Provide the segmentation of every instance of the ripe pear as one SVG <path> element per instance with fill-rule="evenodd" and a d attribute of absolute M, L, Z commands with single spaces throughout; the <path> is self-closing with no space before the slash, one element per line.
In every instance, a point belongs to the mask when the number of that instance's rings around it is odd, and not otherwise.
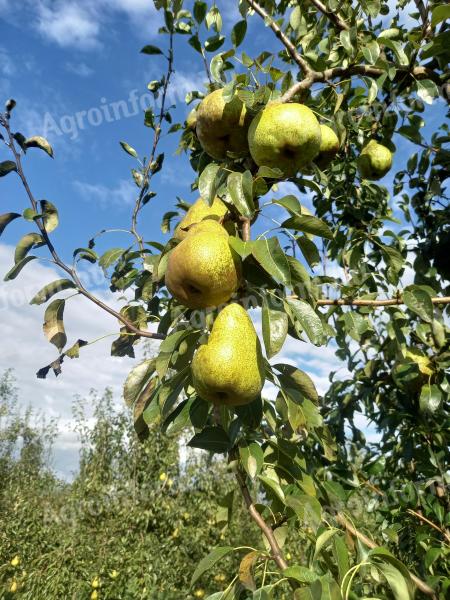
<path fill-rule="evenodd" d="M 313 112 L 306 106 L 298 103 L 286 104 L 274 102 L 267 105 L 253 120 L 249 128 L 248 137 L 250 152 L 253 159 L 258 166 L 264 166 L 281 169 L 286 176 L 294 176 L 296 172 L 309 164 L 319 154 L 321 139 L 321 131 L 319 123 Z"/>
<path fill-rule="evenodd" d="M 322 170 L 329 166 L 329 165 L 336 155 L 339 150 L 339 140 L 333 129 L 326 125 L 320 125 L 321 133 L 321 142 L 318 156 L 314 160 L 315 164 Z"/>
<path fill-rule="evenodd" d="M 203 150 L 213 158 L 218 160 L 226 158 L 228 151 L 238 155 L 246 155 L 248 151 L 247 134 L 250 121 L 250 117 L 246 110 L 245 104 L 236 96 L 227 104 L 223 97 L 221 88 L 214 91 L 204 98 L 197 109 L 196 122 L 196 133 Z"/>
<path fill-rule="evenodd" d="M 185 237 L 170 253 L 165 276 L 166 286 L 172 295 L 181 303 L 189 308 L 195 309 L 217 306 L 228 301 L 238 288 L 241 274 L 240 265 L 232 253 L 228 241 L 229 236 L 225 229 L 216 221 L 208 219 L 192 225 Z"/>
<path fill-rule="evenodd" d="M 358 167 L 361 177 L 370 180 L 378 180 L 385 176 L 392 166 L 392 153 L 388 148 L 374 140 L 370 140 L 363 149 L 358 159 Z"/>
<path fill-rule="evenodd" d="M 179 240 L 183 240 L 186 236 L 188 232 L 187 229 L 195 223 L 201 222 L 205 219 L 219 220 L 222 217 L 227 213 L 227 207 L 217 196 L 211 206 L 200 197 L 189 209 L 184 217 L 176 228 L 174 233 L 174 237 Z"/>
<path fill-rule="evenodd" d="M 260 342 L 252 322 L 244 308 L 234 303 L 227 306 L 220 312 L 213 325 L 208 342 L 199 348 L 193 358 L 192 365 L 193 385 L 200 397 L 212 403 L 221 405 L 236 406 L 248 404 L 258 397 L 264 384 L 264 364 Z"/>

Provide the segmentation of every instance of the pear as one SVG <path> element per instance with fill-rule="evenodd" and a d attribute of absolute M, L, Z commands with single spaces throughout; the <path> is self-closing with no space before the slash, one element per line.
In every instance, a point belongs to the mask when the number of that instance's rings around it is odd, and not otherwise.
<path fill-rule="evenodd" d="M 234 303 L 227 306 L 220 312 L 213 325 L 208 342 L 199 348 L 193 358 L 192 365 L 193 384 L 199 396 L 203 399 L 216 404 L 231 406 L 237 406 L 250 403 L 258 397 L 264 384 L 264 364 L 260 342 L 252 322 L 244 308 Z"/>
<path fill-rule="evenodd" d="M 326 125 L 320 125 L 321 133 L 321 142 L 318 156 L 314 160 L 315 164 L 322 170 L 329 166 L 329 165 L 336 155 L 339 150 L 339 140 L 333 129 Z"/>
<path fill-rule="evenodd" d="M 218 220 L 227 213 L 227 207 L 217 196 L 211 206 L 200 197 L 189 209 L 184 217 L 176 228 L 174 233 L 174 237 L 179 240 L 183 240 L 186 236 L 188 232 L 187 229 L 195 223 L 201 222 L 205 219 L 211 219 Z"/>
<path fill-rule="evenodd" d="M 248 133 L 248 139 L 251 156 L 257 165 L 281 169 L 287 177 L 294 176 L 296 172 L 309 164 L 319 153 L 321 141 L 321 131 L 319 123 L 313 112 L 306 106 L 298 103 L 286 104 L 274 102 L 265 107 L 252 121 Z"/>
<path fill-rule="evenodd" d="M 434 371 L 433 370 L 431 361 L 428 357 L 413 349 L 407 349 L 405 353 L 405 357 L 416 364 L 421 374 L 427 378 L 433 375 Z"/>
<path fill-rule="evenodd" d="M 214 91 L 204 98 L 197 109 L 196 120 L 196 133 L 203 150 L 213 158 L 218 160 L 225 159 L 228 151 L 238 155 L 248 155 L 247 133 L 250 122 L 250 117 L 243 102 L 236 96 L 229 103 L 225 103 L 222 93 L 222 88 Z"/>
<path fill-rule="evenodd" d="M 389 171 L 392 165 L 392 153 L 388 148 L 374 140 L 370 140 L 363 149 L 358 159 L 358 167 L 361 177 L 371 180 L 379 180 Z"/>
<path fill-rule="evenodd" d="M 225 229 L 216 221 L 208 219 L 191 226 L 184 239 L 170 252 L 165 277 L 165 282 L 169 291 L 181 304 L 193 309 L 217 306 L 228 301 L 236 291 L 240 283 L 240 265 L 232 253 L 228 241 L 229 236 Z"/>

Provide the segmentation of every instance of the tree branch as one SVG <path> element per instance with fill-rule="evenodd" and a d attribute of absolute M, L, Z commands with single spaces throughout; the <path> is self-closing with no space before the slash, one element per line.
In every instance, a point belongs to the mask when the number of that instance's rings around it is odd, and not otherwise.
<path fill-rule="evenodd" d="M 165 335 L 142 330 L 135 326 L 132 322 L 96 297 L 85 288 L 79 278 L 75 270 L 66 265 L 59 256 L 50 239 L 42 218 L 37 218 L 35 221 L 45 243 L 56 265 L 69 275 L 70 278 L 74 281 L 79 293 L 116 318 L 132 333 L 141 337 L 156 339 L 165 339 Z M 0 122 L 5 129 L 8 136 L 8 145 L 14 156 L 18 174 L 34 211 L 39 215 L 39 208 L 38 203 L 34 197 L 24 172 L 20 153 L 15 146 L 14 138 L 10 128 L 9 119 L 4 117 L 0 117 Z"/>
<path fill-rule="evenodd" d="M 312 71 L 311 68 L 307 62 L 296 49 L 294 45 L 284 33 L 279 26 L 266 11 L 264 8 L 262 8 L 256 0 L 247 0 L 247 2 L 253 9 L 257 13 L 264 19 L 266 23 L 272 30 L 285 47 L 291 57 L 305 74 L 306 75 Z"/>
<path fill-rule="evenodd" d="M 340 15 L 327 8 L 325 4 L 319 0 L 310 0 L 313 5 L 341 30 L 349 30 L 350 28 L 349 26 Z"/>
<path fill-rule="evenodd" d="M 430 25 L 428 8 L 424 4 L 423 0 L 414 0 L 422 21 L 423 27 L 422 29 L 424 38 L 426 38 L 430 36 L 432 32 L 431 23 Z"/>
<path fill-rule="evenodd" d="M 398 298 L 384 299 L 377 299 L 373 300 L 367 299 L 329 299 L 325 298 L 317 300 L 317 306 L 366 306 L 370 307 L 389 306 L 406 304 L 400 294 Z M 432 297 L 431 300 L 433 304 L 450 304 L 450 296 L 444 297 Z M 289 296 L 293 298 L 297 296 Z"/>
<path fill-rule="evenodd" d="M 256 524 L 261 530 L 269 543 L 272 553 L 273 558 L 279 568 L 282 570 L 286 569 L 288 565 L 284 557 L 281 549 L 276 539 L 272 528 L 264 520 L 256 508 L 251 497 L 248 487 L 245 480 L 245 476 L 239 468 L 236 472 L 236 477 L 249 514 Z"/>
<path fill-rule="evenodd" d="M 425 517 L 424 515 L 420 514 L 420 513 L 408 508 L 407 511 L 410 514 L 414 516 L 420 520 L 426 523 L 437 531 L 442 535 L 443 535 L 447 542 L 450 543 L 450 534 Z"/>
<path fill-rule="evenodd" d="M 342 526 L 350 533 L 368 547 L 372 549 L 378 548 L 380 546 L 374 542 L 369 538 L 355 528 L 342 513 L 337 513 L 336 517 L 336 521 Z M 432 597 L 434 600 L 438 600 L 434 590 L 423 581 L 413 574 L 414 573 L 409 572 L 410 576 L 412 580 L 419 590 L 420 590 L 425 594 Z"/>

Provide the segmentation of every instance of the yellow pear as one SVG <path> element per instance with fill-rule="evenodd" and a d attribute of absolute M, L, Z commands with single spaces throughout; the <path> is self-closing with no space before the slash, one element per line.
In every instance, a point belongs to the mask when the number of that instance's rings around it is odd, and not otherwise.
<path fill-rule="evenodd" d="M 244 308 L 234 303 L 227 306 L 220 312 L 213 325 L 208 342 L 199 348 L 193 358 L 192 365 L 193 385 L 201 398 L 215 404 L 231 406 L 247 405 L 258 397 L 264 384 L 264 364 L 260 342 L 252 322 Z"/>
<path fill-rule="evenodd" d="M 182 304 L 193 309 L 217 306 L 228 301 L 238 288 L 240 281 L 240 265 L 232 253 L 228 241 L 229 236 L 225 229 L 216 221 L 208 219 L 191 226 L 186 236 L 170 253 L 165 278 L 166 285 L 172 295 Z"/>
<path fill-rule="evenodd" d="M 264 166 L 281 169 L 286 176 L 293 176 L 301 169 L 307 166 L 319 154 L 321 139 L 321 131 L 319 123 L 313 112 L 306 106 L 298 103 L 286 104 L 274 102 L 267 105 L 253 120 L 249 128 L 248 137 L 250 152 L 253 159 L 258 166 Z"/>
<path fill-rule="evenodd" d="M 197 109 L 196 120 L 196 133 L 203 150 L 213 158 L 218 160 L 226 158 L 227 152 L 231 152 L 240 155 L 244 155 L 248 153 L 247 133 L 250 122 L 250 118 L 242 101 L 236 95 L 230 103 L 225 103 L 222 93 L 222 88 L 214 91 L 204 98 Z"/>
<path fill-rule="evenodd" d="M 321 134 L 321 142 L 318 156 L 314 160 L 314 162 L 322 171 L 329 165 L 336 155 L 339 150 L 339 140 L 333 129 L 326 125 L 320 124 Z"/>
<path fill-rule="evenodd" d="M 392 166 L 392 153 L 388 148 L 374 140 L 370 140 L 363 149 L 358 159 L 358 167 L 361 177 L 371 180 L 378 180 L 385 176 Z"/>
<path fill-rule="evenodd" d="M 211 206 L 200 197 L 189 209 L 184 217 L 176 228 L 174 233 L 174 237 L 179 240 L 183 240 L 186 236 L 188 232 L 188 228 L 195 223 L 200 222 L 207 218 L 217 220 L 225 215 L 227 211 L 226 205 L 217 196 Z"/>

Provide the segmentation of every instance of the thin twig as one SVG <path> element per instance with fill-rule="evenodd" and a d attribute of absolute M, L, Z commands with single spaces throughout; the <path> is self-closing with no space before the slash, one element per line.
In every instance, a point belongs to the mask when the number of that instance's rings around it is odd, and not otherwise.
<path fill-rule="evenodd" d="M 317 300 L 317 305 L 322 306 L 366 306 L 370 307 L 403 305 L 405 302 L 400 294 L 399 297 L 387 299 L 377 299 L 373 300 L 367 299 L 329 299 L 325 298 Z M 432 297 L 431 300 L 433 304 L 450 304 L 450 296 L 444 297 Z M 290 296 L 290 298 L 296 298 L 296 296 Z"/>
<path fill-rule="evenodd" d="M 144 252 L 144 247 L 143 240 L 137 230 L 137 221 L 138 215 L 142 207 L 143 200 L 148 188 L 149 183 L 152 177 L 151 169 L 155 158 L 157 148 L 161 135 L 162 125 L 165 115 L 165 106 L 168 89 L 171 77 L 174 71 L 173 66 L 173 32 L 171 32 L 170 37 L 168 53 L 168 62 L 167 73 L 165 77 L 161 99 L 161 105 L 157 124 L 155 127 L 155 132 L 151 154 L 144 172 L 141 190 L 135 205 L 132 216 L 131 231 L 138 243 L 141 252 Z"/>
<path fill-rule="evenodd" d="M 56 265 L 70 276 L 81 295 L 87 298 L 95 304 L 116 318 L 131 332 L 140 337 L 164 340 L 166 335 L 142 330 L 135 326 L 132 322 L 96 297 L 85 288 L 79 278 L 75 270 L 68 266 L 64 262 L 59 256 L 47 232 L 42 218 L 37 218 L 35 221 L 45 243 Z M 17 171 L 34 211 L 39 214 L 39 206 L 31 190 L 24 172 L 21 157 L 15 145 L 8 118 L 1 118 L 1 122 L 8 136 L 8 146 L 14 155 Z"/>
<path fill-rule="evenodd" d="M 337 513 L 336 517 L 336 521 L 355 537 L 359 539 L 364 544 L 368 547 L 372 549 L 378 548 L 380 546 L 365 535 L 356 529 L 348 519 L 341 513 Z M 417 587 L 419 589 L 425 594 L 431 596 L 433 600 L 437 600 L 437 596 L 434 590 L 430 587 L 423 581 L 413 574 L 414 573 L 409 572 L 411 579 Z"/>
<path fill-rule="evenodd" d="M 423 37 L 426 38 L 430 36 L 432 32 L 432 28 L 429 19 L 429 15 L 428 6 L 427 8 L 422 0 L 414 0 L 421 17 L 423 28 L 422 26 Z"/>
<path fill-rule="evenodd" d="M 437 531 L 450 543 L 450 534 L 431 521 L 421 514 L 411 509 L 407 509 L 407 512 L 422 521 L 426 523 Z"/>
<path fill-rule="evenodd" d="M 349 30 L 350 28 L 343 18 L 337 13 L 335 13 L 331 10 L 327 8 L 325 4 L 319 0 L 311 0 L 312 4 L 331 21 L 341 30 Z"/>
<path fill-rule="evenodd" d="M 250 241 L 250 235 L 251 221 L 249 218 L 246 218 L 242 219 L 242 226 L 241 233 L 242 239 L 245 243 L 246 242 Z"/>

